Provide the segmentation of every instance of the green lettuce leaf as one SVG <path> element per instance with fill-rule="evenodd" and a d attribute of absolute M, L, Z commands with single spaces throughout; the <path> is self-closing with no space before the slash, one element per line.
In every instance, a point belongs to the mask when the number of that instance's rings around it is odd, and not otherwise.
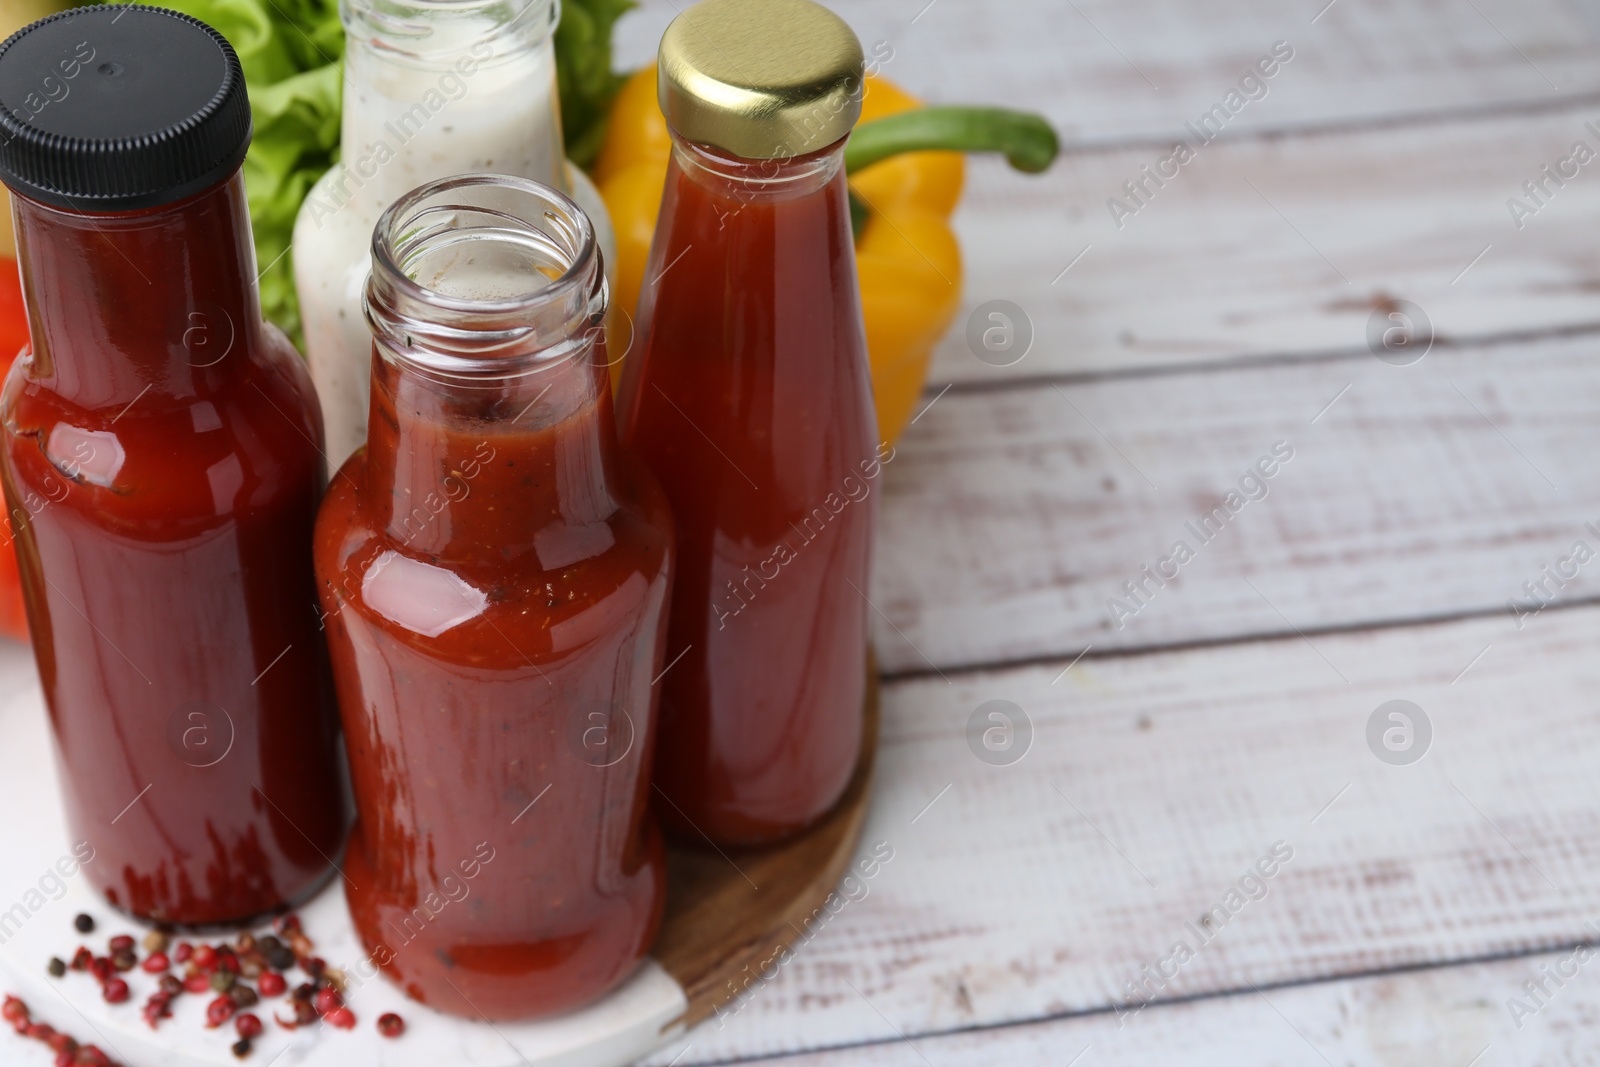
<path fill-rule="evenodd" d="M 255 133 L 243 168 L 257 254 L 263 314 L 303 346 L 290 250 L 295 215 L 310 188 L 337 158 L 340 129 L 341 86 L 344 37 L 335 0 L 161 0 L 161 4 L 203 20 L 223 34 L 239 54 L 251 100 Z"/>
<path fill-rule="evenodd" d="M 554 38 L 564 138 L 568 157 L 580 166 L 589 168 L 599 153 L 611 104 L 626 77 L 613 71 L 611 41 L 615 21 L 638 4 L 633 0 L 563 0 L 560 20 Z"/>

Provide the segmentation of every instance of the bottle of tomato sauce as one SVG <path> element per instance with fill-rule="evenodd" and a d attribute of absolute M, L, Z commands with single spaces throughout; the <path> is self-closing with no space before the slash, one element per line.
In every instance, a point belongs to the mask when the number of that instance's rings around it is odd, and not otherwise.
<path fill-rule="evenodd" d="M 592 225 L 571 199 L 525 178 L 479 174 L 426 184 L 392 205 L 378 221 L 364 307 L 374 337 L 367 442 L 335 476 L 317 523 L 315 554 L 358 810 L 345 886 L 355 924 L 373 961 L 419 1001 L 468 1018 L 523 1019 L 568 1010 L 607 992 L 637 969 L 660 923 L 664 901 L 664 850 L 649 808 L 649 772 L 670 574 L 672 527 L 665 497 L 646 470 L 618 449 L 602 328 L 607 293 Z"/>
<path fill-rule="evenodd" d="M 197 20 L 161 9 L 120 5 L 82 8 L 34 23 L 0 45 L 0 175 L 14 195 L 18 246 L 33 349 L 11 368 L 1 401 L 0 472 L 16 535 L 32 642 L 51 719 L 69 827 L 95 851 L 84 871 L 111 904 L 146 919 L 188 926 L 244 921 L 303 901 L 330 874 L 345 834 L 333 702 L 317 613 L 309 538 L 325 480 L 320 416 L 305 367 L 283 335 L 262 323 L 241 165 L 252 126 L 238 58 L 222 36 Z"/>
<path fill-rule="evenodd" d="M 795 833 L 824 815 L 844 791 L 860 753 L 867 660 L 867 575 L 875 506 L 871 482 L 880 471 L 842 159 L 844 141 L 859 114 L 863 57 L 858 40 L 841 19 L 809 0 L 705 0 L 676 17 L 660 43 L 659 96 L 674 148 L 640 302 L 640 347 L 625 360 L 619 404 L 624 442 L 661 478 L 677 521 L 679 564 L 662 688 L 657 780 L 663 824 L 686 840 L 755 845 Z"/>

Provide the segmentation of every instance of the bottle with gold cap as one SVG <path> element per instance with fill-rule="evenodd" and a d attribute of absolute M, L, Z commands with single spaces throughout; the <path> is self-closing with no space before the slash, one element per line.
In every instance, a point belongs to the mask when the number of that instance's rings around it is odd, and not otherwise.
<path fill-rule="evenodd" d="M 810 0 L 703 0 L 674 19 L 660 44 L 659 97 L 673 136 L 673 154 L 640 304 L 637 347 L 626 364 L 620 395 L 623 440 L 661 480 L 675 512 L 679 557 L 662 688 L 656 779 L 662 824 L 686 840 L 748 845 L 785 838 L 820 819 L 843 794 L 860 754 L 867 666 L 867 577 L 881 455 L 877 443 L 841 153 L 861 106 L 863 56 L 859 42 L 843 20 Z"/>

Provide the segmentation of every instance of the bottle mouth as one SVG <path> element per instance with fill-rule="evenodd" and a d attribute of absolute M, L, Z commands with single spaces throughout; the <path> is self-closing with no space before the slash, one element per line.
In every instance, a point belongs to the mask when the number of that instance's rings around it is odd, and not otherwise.
<path fill-rule="evenodd" d="M 350 40 L 364 43 L 394 57 L 425 66 L 446 68 L 469 54 L 478 59 L 504 55 L 546 40 L 554 31 L 560 16 L 560 0 L 340 0 L 341 22 Z"/>
<path fill-rule="evenodd" d="M 400 198 L 383 213 L 374 230 L 364 312 L 381 350 L 428 370 L 459 376 L 505 376 L 530 373 L 591 350 L 602 330 L 608 295 L 593 225 L 578 205 L 559 191 L 529 179 L 497 174 L 457 175 L 423 185 Z"/>

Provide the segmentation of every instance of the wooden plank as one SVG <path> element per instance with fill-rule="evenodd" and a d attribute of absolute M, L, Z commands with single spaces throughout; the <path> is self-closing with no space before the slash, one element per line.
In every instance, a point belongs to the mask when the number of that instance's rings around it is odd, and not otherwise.
<path fill-rule="evenodd" d="M 1600 519 L 1600 476 L 1591 460 L 1600 443 L 1600 384 L 1593 336 L 1435 350 L 1413 367 L 1395 368 L 1366 355 L 1328 361 L 943 396 L 914 425 L 887 468 L 873 588 L 880 653 L 889 672 L 902 672 L 1143 647 L 1487 611 L 1504 637 L 1517 633 L 1509 599 L 1528 600 L 1523 582 L 1542 581 L 1558 602 L 1600 593 L 1600 565 L 1582 567 L 1558 588 L 1543 577 L 1581 539 L 1600 554 L 1600 536 L 1583 525 Z M 1295 451 L 1265 483 L 1267 498 L 1247 504 L 1206 544 L 1192 530 L 1279 440 Z M 1157 567 L 1180 539 L 1196 553 L 1162 589 L 1140 573 Z M 1144 607 L 1122 588 L 1131 580 L 1144 582 Z M 1109 605 L 1113 597 L 1138 611 L 1131 616 Z"/>
<path fill-rule="evenodd" d="M 1600 1011 L 1600 990 L 1592 980 L 1593 958 L 1581 964 L 1570 950 L 1534 956 L 1265 991 L 1153 1008 L 1129 1019 L 1098 1015 L 901 1041 L 884 1025 L 881 1043 L 785 1058 L 783 1067 L 986 1067 L 998 1063 L 1011 1067 L 1147 1067 L 1151 1064 L 1220 1067 L 1246 1063 L 1263 1067 L 1307 1067 L 1325 1061 L 1347 1067 L 1394 1067 L 1398 1064 L 1487 1067 L 1521 1064 L 1560 1067 L 1594 1064 L 1593 1020 Z M 1545 982 L 1544 1006 L 1531 1016 L 1507 1006 L 1511 1001 L 1534 1008 L 1541 1003 L 1520 988 L 1525 981 Z M 667 1055 L 649 1061 L 659 1067 L 692 1041 L 693 1035 L 672 1044 Z M 1558 969 L 1577 976 L 1555 984 L 1545 973 L 1559 975 Z"/>
<path fill-rule="evenodd" d="M 1600 118 L 1600 105 L 1533 115 L 1251 139 L 1226 135 L 1205 147 L 1134 214 L 1114 221 L 1107 202 L 1167 153 L 1145 148 L 1067 155 L 1042 177 L 1023 179 L 993 160 L 974 161 L 957 225 L 967 263 L 963 310 L 936 355 L 931 380 L 989 383 L 1033 376 L 1094 374 L 1213 361 L 1365 349 L 1371 313 L 1388 299 L 1405 299 L 1423 307 L 1438 336 L 1468 338 L 1600 323 L 1600 300 L 1594 287 L 1600 256 L 1584 237 L 1600 220 L 1600 167 L 1584 167 L 1533 216 L 1514 220 L 1507 203 L 1547 165 L 1556 166 L 1580 140 L 1600 152 L 1600 138 L 1584 125 Z M 980 361 L 966 342 L 963 325 L 980 303 L 1010 300 L 1032 321 L 1033 346 L 1020 360 L 1003 368 Z"/>
<path fill-rule="evenodd" d="M 1132 1002 L 1125 989 L 1185 938 L 1197 954 L 1151 995 L 1167 999 L 1572 944 L 1595 915 L 1592 887 L 1600 872 L 1600 818 L 1593 801 L 1593 693 L 1600 684 L 1600 608 L 1547 613 L 1508 642 L 1497 619 L 1321 636 L 1312 648 L 1298 638 L 1081 662 L 1055 684 L 1064 663 L 886 686 L 878 790 L 862 839 L 894 850 L 866 891 L 733 1010 L 691 1032 L 690 1064 L 1016 1022 Z M 994 699 L 1014 701 L 1030 717 L 1034 736 L 1024 759 L 1005 767 L 979 761 L 965 741 L 973 710 Z M 1421 761 L 1402 767 L 1380 761 L 1365 740 L 1370 714 L 1393 698 L 1414 701 L 1430 719 L 1434 738 Z M 1294 850 L 1248 904 L 1227 895 L 1278 841 Z M 1204 945 L 1190 927 L 1210 911 L 1214 934 Z"/>
<path fill-rule="evenodd" d="M 1340 0 L 1312 24 L 1327 1 L 1203 0 L 1176 5 L 1155 0 L 1085 0 L 1000 4 L 958 0 L 852 0 L 831 5 L 850 21 L 869 52 L 880 41 L 894 50 L 882 71 L 918 94 L 938 103 L 995 102 L 1044 110 L 1071 144 L 1079 146 L 1166 139 L 1224 97 L 1247 69 L 1279 39 L 1290 43 L 1296 55 L 1268 85 L 1267 95 L 1243 108 L 1231 124 L 1239 129 L 1282 129 L 1494 106 L 1532 105 L 1600 91 L 1595 20 L 1588 8 L 1549 0 L 1474 0 L 1478 9 L 1449 0 Z M 662 31 L 681 6 L 670 0 L 646 0 L 617 26 L 617 64 L 625 70 L 652 60 Z"/>

